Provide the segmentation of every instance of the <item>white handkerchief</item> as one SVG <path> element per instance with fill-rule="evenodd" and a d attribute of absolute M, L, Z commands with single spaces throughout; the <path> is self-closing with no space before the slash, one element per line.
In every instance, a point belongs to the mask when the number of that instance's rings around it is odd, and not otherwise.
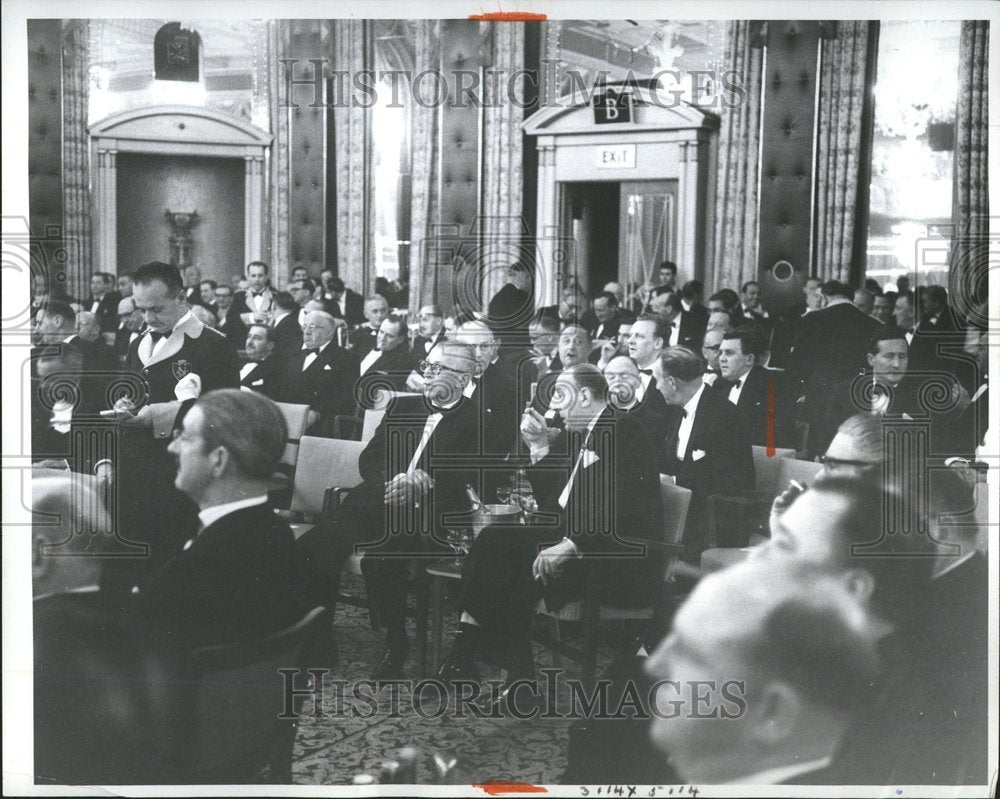
<path fill-rule="evenodd" d="M 261 380 L 252 381 L 251 385 L 255 386 L 259 386 L 263 384 L 263 379 L 259 379 Z"/>
<path fill-rule="evenodd" d="M 584 469 L 588 468 L 600 460 L 599 456 L 591 450 L 588 449 L 583 451 L 582 465 Z"/>
<path fill-rule="evenodd" d="M 326 364 L 324 367 L 325 372 L 326 371 L 328 371 L 332 370 L 332 368 L 330 364 Z"/>
<path fill-rule="evenodd" d="M 190 399 L 197 399 L 200 395 L 202 386 L 200 376 L 195 373 L 189 373 L 175 384 L 175 396 L 178 400 L 182 401 Z"/>
<path fill-rule="evenodd" d="M 706 453 L 704 450 L 693 450 L 691 456 L 693 461 L 697 461 L 705 457 Z"/>

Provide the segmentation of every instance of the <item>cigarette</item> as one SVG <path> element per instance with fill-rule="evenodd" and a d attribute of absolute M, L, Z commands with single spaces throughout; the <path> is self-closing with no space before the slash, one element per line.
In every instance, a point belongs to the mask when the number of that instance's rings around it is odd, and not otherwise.
<path fill-rule="evenodd" d="M 790 485 L 799 491 L 803 493 L 806 489 L 806 487 L 797 481 L 793 479 L 790 481 Z"/>

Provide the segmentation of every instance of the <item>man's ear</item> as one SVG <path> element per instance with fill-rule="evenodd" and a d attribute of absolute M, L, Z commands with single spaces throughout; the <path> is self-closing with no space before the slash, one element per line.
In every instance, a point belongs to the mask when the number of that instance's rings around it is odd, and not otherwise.
<path fill-rule="evenodd" d="M 863 602 L 867 602 L 873 594 L 875 589 L 875 581 L 873 575 L 865 569 L 857 568 L 850 568 L 845 571 L 842 577 L 843 584 L 852 595 Z"/>
<path fill-rule="evenodd" d="M 799 718 L 805 709 L 798 691 L 791 685 L 780 681 L 767 684 L 751 704 L 750 731 L 751 736 L 767 748 L 777 747 L 794 736 L 799 726 Z"/>
<path fill-rule="evenodd" d="M 225 447 L 219 446 L 210 455 L 212 466 L 213 476 L 220 477 L 225 474 L 230 463 L 231 459 L 230 454 Z"/>
<path fill-rule="evenodd" d="M 871 353 L 867 353 L 867 361 L 868 365 L 873 367 L 874 363 L 875 355 Z"/>

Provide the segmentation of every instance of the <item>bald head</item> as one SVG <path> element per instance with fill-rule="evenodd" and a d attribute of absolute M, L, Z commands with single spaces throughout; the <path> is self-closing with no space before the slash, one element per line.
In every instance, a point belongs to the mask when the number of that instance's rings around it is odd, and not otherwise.
<path fill-rule="evenodd" d="M 94 342 L 99 338 L 101 333 L 100 324 L 95 314 L 88 311 L 84 311 L 76 314 L 76 330 L 80 338 L 90 342 Z"/>
<path fill-rule="evenodd" d="M 608 386 L 609 400 L 610 404 L 621 409 L 630 409 L 637 401 L 637 393 L 641 383 L 639 367 L 629 358 L 625 356 L 618 356 L 611 359 L 604 368 L 604 376 Z"/>
<path fill-rule="evenodd" d="M 476 320 L 463 323 L 457 329 L 453 340 L 470 346 L 474 352 L 477 363 L 477 375 L 481 375 L 489 366 L 497 356 L 499 345 L 491 328 L 483 322 Z"/>

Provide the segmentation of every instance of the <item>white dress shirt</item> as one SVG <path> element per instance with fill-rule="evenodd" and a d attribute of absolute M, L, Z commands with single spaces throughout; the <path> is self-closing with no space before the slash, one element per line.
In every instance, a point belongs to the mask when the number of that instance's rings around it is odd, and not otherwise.
<path fill-rule="evenodd" d="M 249 498 L 235 501 L 214 506 L 201 510 L 198 515 L 203 530 L 223 517 L 239 510 L 267 503 L 268 499 L 267 495 L 259 495 Z"/>
<path fill-rule="evenodd" d="M 151 353 L 154 357 L 159 350 L 166 346 L 166 342 L 169 336 L 173 334 L 173 329 L 170 334 L 162 336 L 153 345 Z M 186 323 L 189 317 L 193 317 L 192 311 L 188 311 L 175 323 L 174 328 L 175 329 Z"/>
<path fill-rule="evenodd" d="M 255 369 L 259 362 L 254 361 L 250 361 L 241 367 L 240 376 L 241 381 L 245 379 Z"/>
<path fill-rule="evenodd" d="M 364 375 L 382 355 L 382 351 L 376 348 L 370 351 L 362 360 L 360 364 L 360 375 Z"/>
<path fill-rule="evenodd" d="M 567 482 L 559 496 L 558 503 L 561 508 L 565 509 L 570 495 L 573 483 L 588 450 L 587 446 L 600 415 L 600 413 L 592 418 L 588 425 L 586 435 L 583 440 L 573 468 L 570 474 Z"/>
<path fill-rule="evenodd" d="M 685 414 L 681 421 L 678 431 L 678 437 L 676 454 L 678 459 L 682 461 L 685 456 L 693 427 L 696 410 L 706 385 L 702 383 L 694 394 L 685 405 L 683 409 Z"/>
<path fill-rule="evenodd" d="M 637 388 L 635 394 L 636 400 L 639 404 L 643 401 L 647 390 L 653 378 L 652 374 L 647 374 L 643 372 L 640 372 L 640 384 Z M 641 369 L 650 367 L 638 367 Z"/>
<path fill-rule="evenodd" d="M 671 329 L 669 341 L 669 346 L 673 347 L 678 345 L 679 341 L 680 323 L 680 315 L 679 313 L 671 323 Z"/>
<path fill-rule="evenodd" d="M 739 398 L 741 394 L 742 390 L 745 386 L 746 381 L 749 370 L 745 373 L 734 383 L 734 384 L 731 388 L 728 395 L 728 400 L 734 405 L 738 405 Z"/>
<path fill-rule="evenodd" d="M 319 353 L 322 353 L 325 348 L 331 343 L 327 342 L 326 344 L 322 345 L 319 349 L 318 353 L 309 353 L 304 360 L 303 364 L 302 371 L 306 371 L 316 359 Z"/>
<path fill-rule="evenodd" d="M 436 428 L 443 418 L 443 413 L 439 411 L 432 413 L 428 416 L 419 442 L 407 470 L 406 474 L 413 474 Z M 456 400 L 451 403 L 441 407 L 444 409 L 449 409 L 454 407 L 460 400 Z"/>

